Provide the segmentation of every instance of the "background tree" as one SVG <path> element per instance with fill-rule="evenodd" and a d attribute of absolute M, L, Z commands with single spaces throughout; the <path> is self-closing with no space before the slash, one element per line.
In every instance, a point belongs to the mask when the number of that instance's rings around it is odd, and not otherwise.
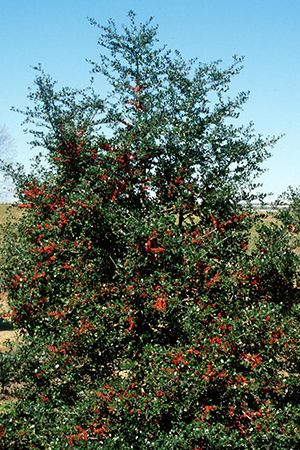
<path fill-rule="evenodd" d="M 7 128 L 6 130 L 5 126 L 1 126 L 0 129 L 0 142 L 1 154 L 7 156 L 7 152 L 8 150 L 12 145 L 12 140 L 8 133 Z"/>
<path fill-rule="evenodd" d="M 295 288 L 298 260 L 290 247 L 288 230 L 276 225 L 255 224 L 257 239 L 249 245 L 254 219 L 245 206 L 251 198 L 261 166 L 275 140 L 255 136 L 252 125 L 245 127 L 232 125 L 248 96 L 243 93 L 230 100 L 227 95 L 231 80 L 241 70 L 241 61 L 236 58 L 228 69 L 222 69 L 220 63 L 204 64 L 185 62 L 178 52 L 174 54 L 157 45 L 157 30 L 150 21 L 137 26 L 134 14 L 129 13 L 129 26 L 119 31 L 112 20 L 102 28 L 99 42 L 104 50 L 99 64 L 93 63 L 93 71 L 107 77 L 112 89 L 105 101 L 100 100 L 92 90 L 57 89 L 52 79 L 37 66 L 36 89 L 29 95 L 35 106 L 25 111 L 26 122 L 33 124 L 34 143 L 45 147 L 47 170 L 37 162 L 29 176 L 20 171 L 14 173 L 20 206 L 24 212 L 16 230 L 9 230 L 2 248 L 3 286 L 8 292 L 13 322 L 23 333 L 18 355 L 22 386 L 16 408 L 3 416 L 0 443 L 3 449 L 57 449 L 74 447 L 79 449 L 154 448 L 159 449 L 298 448 L 299 386 L 297 371 L 299 356 L 298 292 Z"/>
<path fill-rule="evenodd" d="M 0 159 L 6 161 L 6 163 L 13 161 L 13 141 L 6 128 L 3 124 L 0 128 Z M 8 179 L 4 177 L 4 173 L 2 171 L 0 174 L 0 197 L 2 202 L 6 202 L 12 199 L 12 186 Z"/>
<path fill-rule="evenodd" d="M 279 206 L 280 210 L 278 214 L 280 219 L 289 229 L 293 233 L 299 236 L 300 228 L 300 188 L 293 188 L 290 186 L 287 191 L 280 196 L 277 202 L 277 206 Z"/>

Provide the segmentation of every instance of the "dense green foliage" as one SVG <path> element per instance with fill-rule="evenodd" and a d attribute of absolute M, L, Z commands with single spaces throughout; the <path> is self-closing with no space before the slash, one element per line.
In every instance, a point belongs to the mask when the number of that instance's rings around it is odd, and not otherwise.
<path fill-rule="evenodd" d="M 292 232 L 299 236 L 300 230 L 300 188 L 292 188 L 290 187 L 287 192 L 283 193 L 278 200 L 278 207 L 282 207 L 278 215 L 280 219 L 288 228 Z"/>
<path fill-rule="evenodd" d="M 233 99 L 226 98 L 231 78 L 241 70 L 239 58 L 226 70 L 217 63 L 207 65 L 185 62 L 181 56 L 157 47 L 156 30 L 150 22 L 138 26 L 130 12 L 130 26 L 119 33 L 112 21 L 102 29 L 99 41 L 104 50 L 99 64 L 93 63 L 93 71 L 106 75 L 112 89 L 105 101 L 99 100 L 92 90 L 56 89 L 53 81 L 39 67 L 34 91 L 29 95 L 35 106 L 25 112 L 27 121 L 33 123 L 35 143 L 45 147 L 46 168 L 37 164 L 29 176 L 20 171 L 13 173 L 23 214 L 18 224 L 10 228 L 2 246 L 3 288 L 8 292 L 12 321 L 22 332 L 22 340 L 16 356 L 15 366 L 22 379 L 17 406 L 1 417 L 0 448 L 5 449 L 150 449 L 297 449 L 299 445 L 299 295 L 296 286 L 298 261 L 289 244 L 289 230 L 283 226 L 263 224 L 246 210 L 246 202 L 252 199 L 255 180 L 274 140 L 255 136 L 252 126 L 236 128 L 233 124 L 247 97 L 244 93 Z M 248 240 L 254 224 L 257 232 L 255 247 L 249 251 Z"/>

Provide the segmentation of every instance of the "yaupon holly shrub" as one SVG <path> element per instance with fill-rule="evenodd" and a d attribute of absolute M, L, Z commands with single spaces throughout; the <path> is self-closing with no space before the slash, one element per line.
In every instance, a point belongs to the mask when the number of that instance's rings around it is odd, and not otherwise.
<path fill-rule="evenodd" d="M 16 366 L 22 375 L 15 408 L 1 417 L 0 448 L 5 449 L 167 449 L 299 449 L 299 292 L 296 288 L 298 261 L 290 246 L 288 229 L 275 224 L 266 225 L 246 205 L 254 196 L 255 181 L 270 147 L 276 140 L 256 137 L 251 127 L 234 126 L 233 122 L 246 100 L 246 93 L 229 100 L 226 94 L 232 77 L 240 71 L 240 59 L 227 69 L 222 69 L 219 63 L 205 64 L 186 63 L 181 56 L 157 47 L 155 27 L 149 22 L 137 26 L 134 14 L 130 13 L 130 25 L 119 32 L 112 21 L 101 29 L 100 45 L 105 49 L 98 64 L 93 63 L 93 70 L 106 76 L 113 88 L 104 102 L 93 91 L 57 90 L 54 83 L 39 67 L 35 90 L 29 95 L 35 106 L 25 112 L 27 122 L 34 124 L 35 143 L 44 147 L 47 165 L 36 164 L 30 175 L 13 171 L 22 217 L 8 232 L 2 246 L 3 289 L 8 293 L 12 322 L 22 333 Z M 255 243 L 247 246 L 255 226 Z"/>

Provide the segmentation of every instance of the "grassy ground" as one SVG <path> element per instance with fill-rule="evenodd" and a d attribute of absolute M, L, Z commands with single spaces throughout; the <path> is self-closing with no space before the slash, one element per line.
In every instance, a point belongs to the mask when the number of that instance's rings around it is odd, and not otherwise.
<path fill-rule="evenodd" d="M 3 225 L 7 220 L 11 218 L 16 219 L 21 216 L 21 211 L 17 206 L 13 206 L 9 204 L 1 204 L 0 202 L 0 225 Z"/>
<path fill-rule="evenodd" d="M 8 218 L 9 210 L 10 205 L 8 204 L 0 204 L 0 224 L 4 224 Z"/>

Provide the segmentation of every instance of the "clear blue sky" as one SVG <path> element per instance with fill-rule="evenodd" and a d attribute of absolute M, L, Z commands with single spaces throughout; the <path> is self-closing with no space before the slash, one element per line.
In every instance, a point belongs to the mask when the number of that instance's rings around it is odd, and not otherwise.
<path fill-rule="evenodd" d="M 262 178 L 265 192 L 281 193 L 289 185 L 298 186 L 300 182 L 300 31 L 300 0 L 294 0 L 164 0 L 0 0 L 0 53 L 1 57 L 0 80 L 0 125 L 6 126 L 15 143 L 14 159 L 28 166 L 34 153 L 26 143 L 30 139 L 22 131 L 20 115 L 10 111 L 11 106 L 22 108 L 26 107 L 28 87 L 33 85 L 34 73 L 31 67 L 40 62 L 45 70 L 62 84 L 74 87 L 84 87 L 89 83 L 89 65 L 85 62 L 85 58 L 98 59 L 97 29 L 89 25 L 86 17 L 93 17 L 103 24 L 112 16 L 119 24 L 126 22 L 127 12 L 132 8 L 142 21 L 153 15 L 158 24 L 160 41 L 172 49 L 178 48 L 186 58 L 197 56 L 203 63 L 222 58 L 225 64 L 230 63 L 232 55 L 236 54 L 245 56 L 245 68 L 235 82 L 234 89 L 250 90 L 250 98 L 241 116 L 243 123 L 254 121 L 256 130 L 264 135 L 285 134 L 273 151 L 273 156 L 266 164 L 268 171 Z"/>

